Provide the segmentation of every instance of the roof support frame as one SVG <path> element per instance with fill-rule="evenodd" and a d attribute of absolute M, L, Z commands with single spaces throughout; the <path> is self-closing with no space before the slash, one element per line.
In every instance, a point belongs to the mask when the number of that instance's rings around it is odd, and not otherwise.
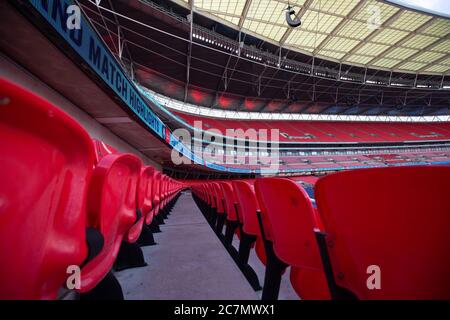
<path fill-rule="evenodd" d="M 313 52 L 312 54 L 315 55 L 339 32 L 347 23 L 349 19 L 353 18 L 361 9 L 364 5 L 366 3 L 362 0 L 360 0 L 355 6 L 338 24 L 316 48 Z"/>
<path fill-rule="evenodd" d="M 383 51 L 377 56 L 371 60 L 366 64 L 370 65 L 374 65 L 373 64 L 381 59 L 386 56 L 386 54 L 390 53 L 396 49 L 400 47 L 405 43 L 424 30 L 431 26 L 435 20 L 434 16 L 433 18 L 429 20 L 420 26 L 400 40 L 393 46 L 390 47 Z"/>
<path fill-rule="evenodd" d="M 396 69 L 403 64 L 408 62 L 413 61 L 414 58 L 436 46 L 448 40 L 450 40 L 450 35 L 446 35 L 448 36 L 442 38 L 438 38 L 437 40 L 426 46 L 404 60 L 394 65 L 391 69 Z M 436 63 L 435 62 L 431 62 L 422 68 L 427 68 L 431 65 Z M 418 73 L 421 70 L 417 70 Z"/>
<path fill-rule="evenodd" d="M 243 10 L 240 17 L 238 25 L 239 31 L 242 29 L 244 23 L 248 13 L 250 7 L 252 2 L 252 0 L 246 0 L 245 4 L 244 5 Z"/>
<path fill-rule="evenodd" d="M 398 11 L 397 11 L 385 21 L 376 29 L 375 29 L 366 37 L 364 41 L 362 41 L 359 43 L 348 52 L 339 60 L 344 61 L 348 58 L 348 57 L 352 55 L 374 38 L 381 32 L 385 29 L 384 28 L 390 25 L 398 19 L 401 15 L 403 11 L 399 9 Z"/>
<path fill-rule="evenodd" d="M 190 78 L 190 69 L 192 54 L 193 31 L 194 9 L 194 0 L 189 0 L 190 12 L 190 21 L 189 42 L 187 46 L 187 54 L 186 75 L 186 79 L 184 95 L 184 102 L 188 101 L 187 100 L 189 86 Z"/>

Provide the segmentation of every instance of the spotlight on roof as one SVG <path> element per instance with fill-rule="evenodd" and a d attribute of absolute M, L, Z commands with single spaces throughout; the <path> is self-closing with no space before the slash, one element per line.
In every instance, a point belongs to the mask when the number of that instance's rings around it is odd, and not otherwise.
<path fill-rule="evenodd" d="M 286 18 L 287 24 L 291 27 L 295 28 L 301 25 L 301 22 L 300 17 L 296 17 L 295 15 L 295 11 L 292 6 L 288 5 L 289 6 L 285 9 L 286 13 Z"/>

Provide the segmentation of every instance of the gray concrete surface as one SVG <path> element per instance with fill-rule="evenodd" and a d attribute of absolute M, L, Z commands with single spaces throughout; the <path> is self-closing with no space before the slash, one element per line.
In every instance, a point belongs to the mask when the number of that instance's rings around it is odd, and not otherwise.
<path fill-rule="evenodd" d="M 251 287 L 208 224 L 193 200 L 189 192 L 186 192 L 180 196 L 165 225 L 161 225 L 162 232 L 155 234 L 156 246 L 144 247 L 143 250 L 148 266 L 121 271 L 115 274 L 122 286 L 126 299 L 181 299 L 194 300 L 198 299 L 237 300 L 259 299 L 260 293 L 255 292 Z"/>
<path fill-rule="evenodd" d="M 298 296 L 292 287 L 290 281 L 289 277 L 290 273 L 290 268 L 287 269 L 282 278 L 280 286 L 279 296 L 279 300 L 299 300 Z M 249 260 L 249 264 L 257 274 L 261 287 L 264 283 L 265 265 L 260 261 L 255 252 L 255 250 L 251 250 Z M 233 248 L 234 246 L 237 250 L 239 246 L 239 239 L 235 236 L 233 240 Z M 262 298 L 261 297 L 262 291 L 257 291 L 258 299 Z"/>

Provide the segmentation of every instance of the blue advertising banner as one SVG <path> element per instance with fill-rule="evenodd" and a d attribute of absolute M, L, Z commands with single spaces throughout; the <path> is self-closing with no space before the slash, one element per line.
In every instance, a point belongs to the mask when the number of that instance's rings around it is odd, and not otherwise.
<path fill-rule="evenodd" d="M 148 106 L 142 98 L 132 82 L 128 78 L 119 64 L 102 42 L 85 17 L 81 14 L 80 28 L 69 30 L 67 27 L 67 22 L 69 15 L 67 12 L 68 7 L 74 4 L 72 0 L 31 0 L 30 2 L 33 6 L 47 21 L 66 41 L 78 54 L 129 107 L 149 128 L 161 138 L 165 138 L 164 124 Z"/>

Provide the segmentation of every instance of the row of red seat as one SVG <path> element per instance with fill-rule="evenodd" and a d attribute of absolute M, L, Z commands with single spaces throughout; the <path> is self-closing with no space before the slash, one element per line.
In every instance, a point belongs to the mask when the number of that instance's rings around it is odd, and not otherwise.
<path fill-rule="evenodd" d="M 370 299 L 450 299 L 450 259 L 447 235 L 450 229 L 450 166 L 421 166 L 410 167 L 367 169 L 341 172 L 320 178 L 316 183 L 314 193 L 317 209 L 297 179 L 275 178 L 262 178 L 251 180 L 193 182 L 191 186 L 195 199 L 227 247 L 231 246 L 233 236 L 236 232 L 240 239 L 237 262 L 245 266 L 240 270 L 247 271 L 249 250 L 254 247 L 258 256 L 266 267 L 262 299 L 277 299 L 281 278 L 286 268 L 290 266 L 290 282 L 301 299 L 343 299 L 347 298 Z M 243 272 L 254 288 L 258 290 L 258 284 L 252 276 Z M 224 220 L 226 224 L 225 236 L 222 232 Z"/>
<path fill-rule="evenodd" d="M 92 140 L 88 133 L 75 121 L 55 106 L 30 92 L 8 81 L 0 79 L 0 178 L 0 299 L 55 299 L 68 278 L 78 266 L 81 270 L 80 279 L 74 281 L 75 290 L 87 296 L 101 285 L 105 290 L 105 281 L 116 288 L 117 295 L 111 296 L 113 290 L 105 291 L 109 297 L 122 298 L 121 287 L 110 272 L 114 264 L 120 269 L 127 268 L 126 253 L 142 254 L 139 248 L 129 246 L 135 244 L 155 218 L 161 219 L 183 188 L 183 184 L 142 163 L 140 158 L 133 154 L 120 153 L 98 140 Z M 119 259 L 123 250 L 125 258 Z"/>
<path fill-rule="evenodd" d="M 399 152 L 366 154 L 344 155 L 333 155 L 325 156 L 321 155 L 309 156 L 302 156 L 296 155 L 286 156 L 282 156 L 278 159 L 280 171 L 285 170 L 300 169 L 304 170 L 325 169 L 340 167 L 345 167 L 351 169 L 352 167 L 365 166 L 377 167 L 393 165 L 401 163 L 418 163 L 416 162 L 431 164 L 438 162 L 450 162 L 450 151 L 418 150 L 415 152 Z M 228 166 L 237 168 L 258 169 L 263 165 L 257 162 L 259 159 L 255 156 L 247 156 L 243 158 L 244 163 L 239 162 L 237 156 L 234 163 L 224 164 Z M 275 163 L 276 157 L 271 159 Z M 266 164 L 265 166 L 270 167 Z"/>
<path fill-rule="evenodd" d="M 360 122 L 330 121 L 319 121 L 255 120 L 238 120 L 214 118 L 203 116 L 172 111 L 177 116 L 182 119 L 191 126 L 195 126 L 196 120 L 199 124 L 201 120 L 203 130 L 216 129 L 226 136 L 226 129 L 239 129 L 246 130 L 251 128 L 256 130 L 265 129 L 270 131 L 270 129 L 277 129 L 280 131 L 279 142 L 307 143 L 328 142 L 332 143 L 341 142 L 392 142 L 415 141 L 450 140 L 450 125 L 448 122 L 438 123 L 404 123 Z"/>

